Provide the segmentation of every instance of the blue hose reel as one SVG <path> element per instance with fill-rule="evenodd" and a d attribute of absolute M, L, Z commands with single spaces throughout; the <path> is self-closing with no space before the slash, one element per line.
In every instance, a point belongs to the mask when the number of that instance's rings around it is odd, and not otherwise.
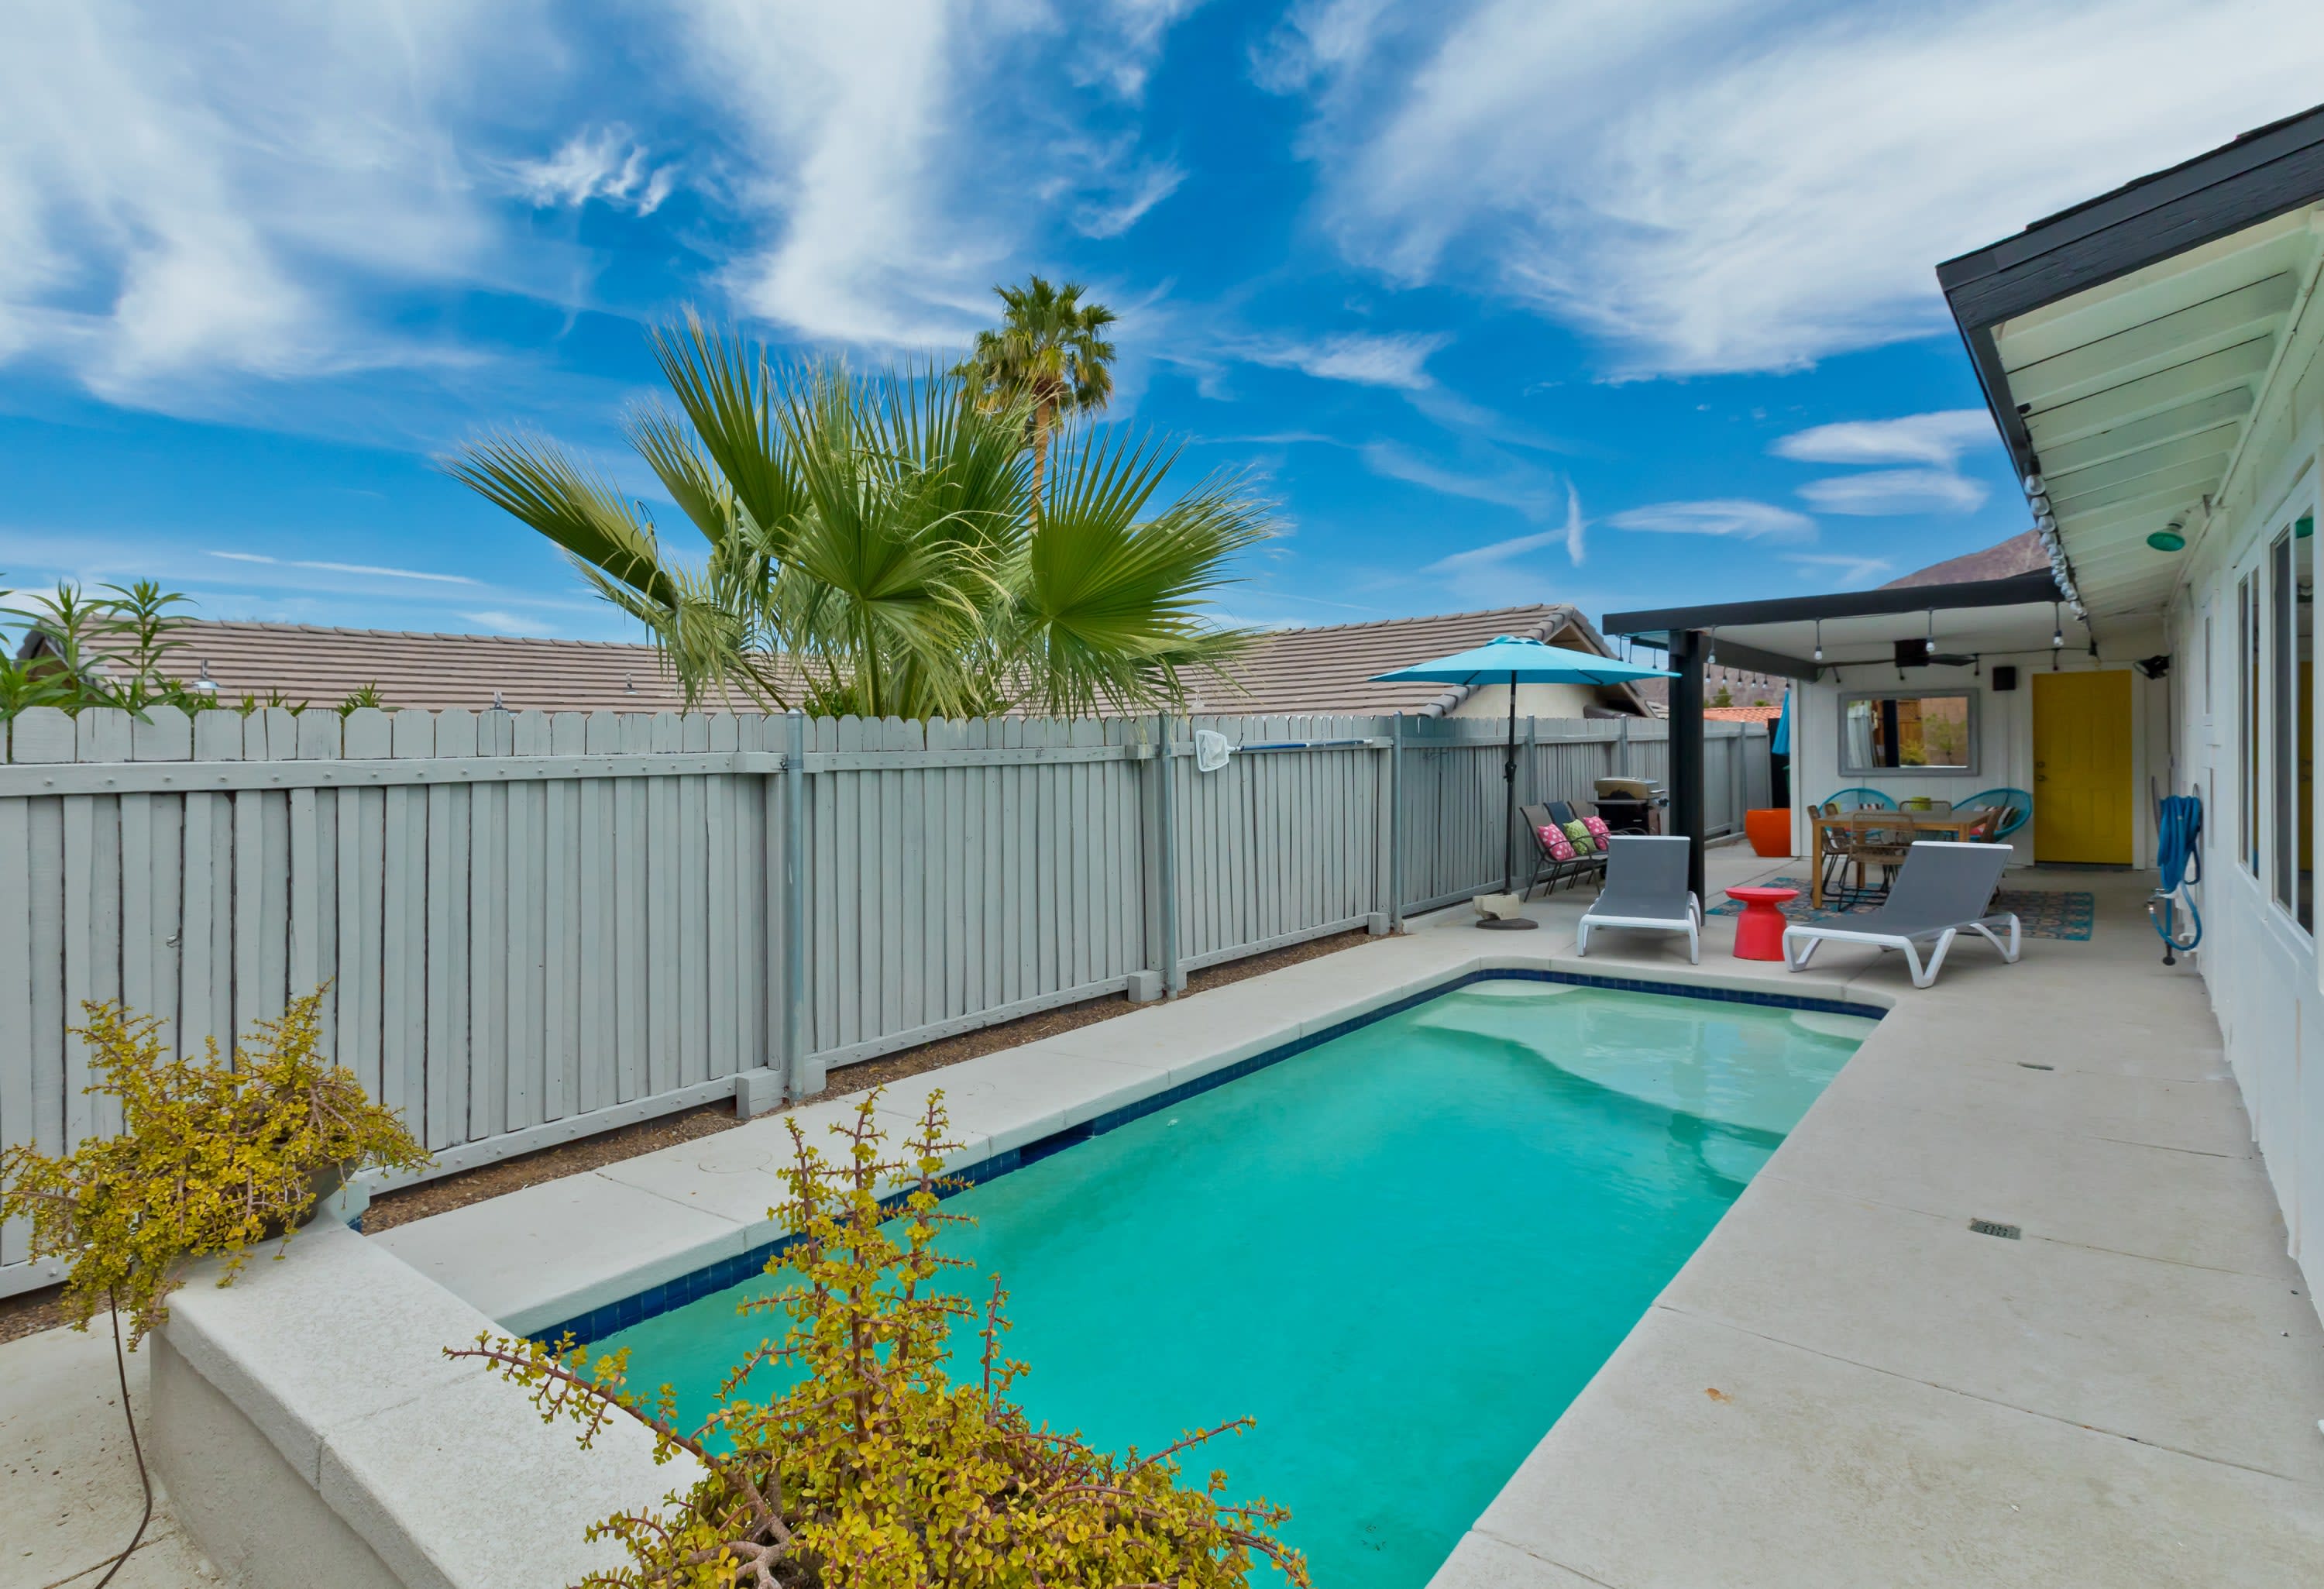
<path fill-rule="evenodd" d="M 2200 912 L 2186 888 L 2200 882 L 2200 844 L 2202 827 L 2202 805 L 2199 795 L 2164 797 L 2156 805 L 2158 887 L 2146 906 L 2150 919 L 2165 946 L 2163 965 L 2174 965 L 2176 954 L 2193 950 L 2200 942 L 2202 932 Z M 2178 936 L 2177 914 L 2183 909 L 2190 928 L 2184 939 Z"/>

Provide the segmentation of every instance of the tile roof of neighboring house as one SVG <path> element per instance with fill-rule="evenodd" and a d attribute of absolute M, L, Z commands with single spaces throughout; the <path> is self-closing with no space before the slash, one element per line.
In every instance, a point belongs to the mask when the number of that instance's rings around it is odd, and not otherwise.
<path fill-rule="evenodd" d="M 166 670 L 191 681 L 207 674 L 226 703 L 277 692 L 289 702 L 331 706 L 370 685 L 391 707 L 486 710 L 498 699 L 508 709 L 660 711 L 683 707 L 682 693 L 650 644 L 334 628 L 234 621 L 197 621 L 185 626 Z M 1213 679 L 1197 686 L 1193 710 L 1231 715 L 1395 712 L 1433 715 L 1452 709 L 1468 692 L 1437 684 L 1370 684 L 1367 676 L 1482 643 L 1502 633 L 1533 636 L 1577 649 L 1612 654 L 1602 636 L 1572 606 L 1544 604 L 1512 608 L 1271 633 L 1232 671 L 1233 683 Z M 1638 710 L 1635 697 L 1609 691 L 1609 703 Z"/>
<path fill-rule="evenodd" d="M 1780 716 L 1782 708 L 1779 703 L 1775 705 L 1721 707 L 1706 707 L 1702 714 L 1707 720 L 1725 721 L 1771 725 Z"/>
<path fill-rule="evenodd" d="M 1222 681 L 1199 688 L 1194 706 L 1200 712 L 1239 715 L 1299 713 L 1440 715 L 1455 708 L 1469 690 L 1436 684 L 1375 683 L 1369 676 L 1478 646 L 1505 634 L 1611 656 L 1612 649 L 1575 607 L 1562 604 L 1536 604 L 1518 607 L 1279 631 L 1266 635 L 1229 675 L 1241 689 Z M 1617 708 L 1642 713 L 1643 707 L 1625 686 L 1609 696 Z"/>
<path fill-rule="evenodd" d="M 605 709 L 647 711 L 683 708 L 683 696 L 651 645 L 448 633 L 331 628 L 254 622 L 201 621 L 188 624 L 177 636 L 185 643 L 167 659 L 165 670 L 191 681 L 206 674 L 229 704 L 248 694 L 263 700 L 273 691 L 293 704 L 335 705 L 365 686 L 376 686 L 385 706 L 429 709 L 489 709 L 498 696 L 508 709 Z"/>

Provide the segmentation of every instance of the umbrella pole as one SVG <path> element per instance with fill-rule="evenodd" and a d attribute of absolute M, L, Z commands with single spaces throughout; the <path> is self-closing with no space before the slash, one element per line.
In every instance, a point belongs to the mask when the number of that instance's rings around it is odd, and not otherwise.
<path fill-rule="evenodd" d="M 1505 864 L 1504 892 L 1513 892 L 1516 746 L 1515 734 L 1516 675 L 1513 670 L 1509 677 L 1508 695 L 1508 734 L 1504 767 L 1505 788 L 1504 855 Z"/>
<path fill-rule="evenodd" d="M 1514 851 L 1516 744 L 1514 733 L 1517 675 L 1513 670 L 1508 676 L 1508 741 L 1505 753 L 1504 894 L 1514 892 Z M 1484 916 L 1477 925 L 1489 929 L 1534 929 L 1538 924 L 1530 919 L 1521 915 L 1506 918 Z"/>

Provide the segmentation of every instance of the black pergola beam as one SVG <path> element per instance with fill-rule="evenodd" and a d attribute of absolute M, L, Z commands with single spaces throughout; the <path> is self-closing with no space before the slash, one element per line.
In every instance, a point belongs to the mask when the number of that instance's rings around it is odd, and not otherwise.
<path fill-rule="evenodd" d="M 2051 573 L 2038 571 L 2004 578 L 1812 596 L 1607 614 L 1602 626 L 1609 635 L 1637 636 L 1757 624 L 2036 604 L 2063 599 Z M 1715 647 L 1723 654 L 1730 651 L 1730 643 L 1721 639 Z"/>
<path fill-rule="evenodd" d="M 1671 812 L 1674 829 L 1689 841 L 1689 887 L 1700 901 L 1705 892 L 1705 845 L 1706 837 L 1703 634 L 1688 629 L 1669 635 L 1668 664 L 1675 675 L 1670 682 L 1668 731 Z"/>

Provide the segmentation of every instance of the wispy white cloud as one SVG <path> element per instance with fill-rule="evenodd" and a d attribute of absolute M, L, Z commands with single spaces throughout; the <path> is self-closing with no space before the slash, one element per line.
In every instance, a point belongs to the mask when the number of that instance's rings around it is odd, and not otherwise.
<path fill-rule="evenodd" d="M 1570 482 L 1565 486 L 1566 512 L 1563 522 L 1557 527 L 1505 540 L 1448 555 L 1425 567 L 1424 572 L 1438 574 L 1474 574 L 1499 569 L 1515 559 L 1548 547 L 1563 545 L 1572 564 L 1579 566 L 1585 560 L 1584 521 L 1578 492 Z"/>
<path fill-rule="evenodd" d="M 562 633 L 561 626 L 543 620 L 540 616 L 514 613 L 496 609 L 463 610 L 457 615 L 488 633 L 523 637 L 553 636 Z"/>
<path fill-rule="evenodd" d="M 285 559 L 263 554 L 235 550 L 213 550 L 208 554 L 214 558 L 238 562 L 370 577 L 385 577 L 460 586 L 475 586 L 481 582 L 467 577 L 385 566 L 354 564 L 327 560 Z"/>
<path fill-rule="evenodd" d="M 1258 338 L 1229 345 L 1226 351 L 1245 362 L 1275 367 L 1296 368 L 1316 378 L 1417 391 L 1434 384 L 1425 367 L 1428 358 L 1449 343 L 1450 337 L 1440 334 L 1356 332 L 1333 335 L 1310 340 Z"/>
<path fill-rule="evenodd" d="M 1946 6 L 1786 6 L 1775 0 L 1586 0 L 1550 6 L 1528 0 L 1389 7 L 1348 1 L 1297 5 L 1259 60 L 1262 85 L 1310 96 L 1314 117 L 1305 144 L 1323 166 L 1322 220 L 1349 257 L 1400 282 L 1459 282 L 1531 304 L 1606 341 L 1616 374 L 1789 370 L 1834 353 L 1936 332 L 1946 324 L 1931 263 L 1990 242 L 2051 211 L 2313 103 L 2324 44 L 2309 0 L 1975 0 Z"/>
<path fill-rule="evenodd" d="M 1305 88 L 1332 78 L 1363 60 L 1387 25 L 1395 0 L 1297 0 L 1278 23 L 1251 51 L 1253 79 L 1271 92 L 1284 93 Z"/>
<path fill-rule="evenodd" d="M 485 207 L 463 171 L 453 110 L 504 51 L 521 57 L 538 42 L 534 6 L 450 0 L 392 9 L 261 4 L 238 10 L 229 28 L 197 10 L 92 0 L 13 14 L 0 62 L 0 355 L 46 356 L 110 400 L 182 407 L 189 383 L 216 374 L 277 378 L 428 362 L 440 355 L 416 337 L 350 311 L 350 283 L 513 282 L 531 266 L 500 254 Z"/>
<path fill-rule="evenodd" d="M 1868 587 L 1890 570 L 1894 564 L 1887 559 L 1846 554 L 1812 554 L 1793 553 L 1784 555 L 1784 560 L 1799 569 L 1802 577 L 1852 588 Z"/>
<path fill-rule="evenodd" d="M 1536 470 L 1506 467 L 1488 474 L 1446 467 L 1398 442 L 1382 439 L 1366 443 L 1360 449 L 1361 459 L 1373 473 L 1447 494 L 1512 508 L 1534 520 L 1545 520 L 1553 510 L 1557 481 Z M 1552 540 L 1563 536 L 1563 529 L 1551 534 Z"/>
<path fill-rule="evenodd" d="M 1097 138 L 1083 124 L 1092 95 L 1116 109 L 1135 103 L 1172 24 L 1194 7 L 1186 0 L 1111 0 L 1060 14 L 1026 0 L 901 0 L 879 7 L 827 5 L 822 0 L 685 0 L 685 32 L 696 82 L 730 119 L 735 199 L 763 233 L 725 273 L 725 285 L 742 309 L 809 338 L 885 348 L 955 342 L 988 315 L 991 286 L 1062 207 L 1094 235 L 1117 235 L 1167 195 L 1174 166 L 1140 160 L 1135 137 Z"/>
<path fill-rule="evenodd" d="M 1163 162 L 1127 173 L 1121 183 L 1111 191 L 1084 201 L 1075 210 L 1074 226 L 1084 236 L 1101 238 L 1119 236 L 1131 229 L 1150 210 L 1175 193 L 1185 180 L 1186 172 L 1174 162 Z"/>
<path fill-rule="evenodd" d="M 1872 470 L 1813 481 L 1799 487 L 1799 495 L 1819 511 L 1854 516 L 1874 516 L 1972 512 L 1985 502 L 1988 491 L 1984 484 L 1945 468 Z"/>
<path fill-rule="evenodd" d="M 1803 540 L 1813 536 L 1816 525 L 1811 517 L 1790 509 L 1749 499 L 1711 499 L 1660 503 L 1623 510 L 1606 521 L 1617 529 L 1632 531 L 1692 534 L 1758 540 Z"/>
<path fill-rule="evenodd" d="M 1097 0 L 1071 9 L 1065 14 L 1079 26 L 1071 72 L 1076 82 L 1102 85 L 1124 99 L 1134 101 L 1141 96 L 1169 28 L 1201 7 L 1204 0 Z"/>
<path fill-rule="evenodd" d="M 1992 420 L 1984 409 L 1941 411 L 1878 420 L 1853 420 L 1821 425 L 1779 438 L 1768 449 L 1776 456 L 1797 460 L 1832 464 L 1919 464 L 1950 469 L 1966 448 L 1984 443 L 1999 447 Z"/>
<path fill-rule="evenodd" d="M 651 215 L 669 195 L 675 180 L 670 165 L 651 166 L 646 146 L 636 140 L 627 126 L 617 123 L 577 132 L 546 160 L 512 162 L 509 169 L 512 183 L 520 194 L 539 208 L 579 207 L 595 200 L 642 216 Z"/>

